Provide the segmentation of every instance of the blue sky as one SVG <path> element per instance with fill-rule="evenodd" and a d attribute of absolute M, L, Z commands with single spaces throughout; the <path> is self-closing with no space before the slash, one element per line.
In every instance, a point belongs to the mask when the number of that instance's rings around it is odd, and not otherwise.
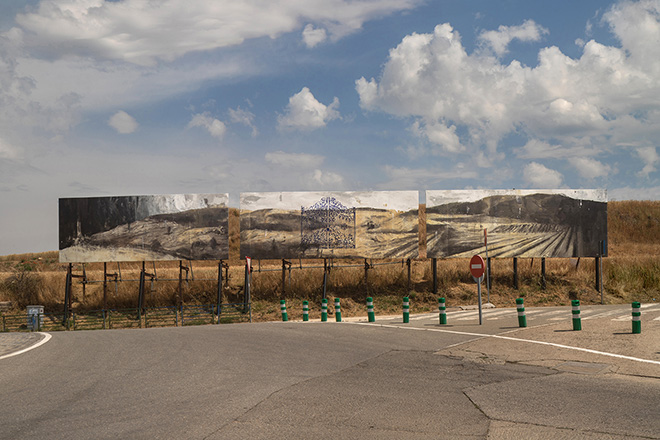
<path fill-rule="evenodd" d="M 607 188 L 610 200 L 660 199 L 658 140 L 660 132 L 660 0 L 606 1 L 450 0 L 276 0 L 264 1 L 132 0 L 3 0 L 0 9 L 0 255 L 57 249 L 57 198 L 68 197 L 218 192 L 230 194 L 230 204 L 237 207 L 240 191 L 502 189 Z"/>

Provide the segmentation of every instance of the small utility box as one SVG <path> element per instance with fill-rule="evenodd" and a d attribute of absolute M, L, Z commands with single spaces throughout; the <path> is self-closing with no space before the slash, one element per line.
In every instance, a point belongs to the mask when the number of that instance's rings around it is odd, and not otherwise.
<path fill-rule="evenodd" d="M 29 330 L 36 331 L 43 327 L 44 310 L 44 306 L 38 305 L 27 305 L 27 326 Z"/>

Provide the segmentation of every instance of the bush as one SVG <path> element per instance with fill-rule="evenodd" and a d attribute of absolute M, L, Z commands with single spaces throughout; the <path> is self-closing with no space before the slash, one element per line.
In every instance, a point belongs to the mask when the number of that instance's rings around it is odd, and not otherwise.
<path fill-rule="evenodd" d="M 40 294 L 43 284 L 42 277 L 37 273 L 32 271 L 29 266 L 21 265 L 17 265 L 9 276 L 4 280 L 0 286 L 8 298 L 19 308 L 23 308 L 28 305 L 39 304 L 40 298 Z"/>

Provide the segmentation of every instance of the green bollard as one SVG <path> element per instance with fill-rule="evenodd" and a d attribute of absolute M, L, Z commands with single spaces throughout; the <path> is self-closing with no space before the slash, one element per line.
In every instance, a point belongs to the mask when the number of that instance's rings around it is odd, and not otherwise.
<path fill-rule="evenodd" d="M 373 298 L 371 297 L 367 297 L 366 303 L 367 302 L 368 322 L 375 322 L 375 315 L 374 311 Z"/>
<path fill-rule="evenodd" d="M 526 316 L 524 306 L 524 302 L 523 298 L 517 298 L 516 300 L 518 317 L 519 327 L 527 327 Z"/>
<path fill-rule="evenodd" d="M 572 307 L 572 313 L 573 331 L 577 331 L 581 330 L 580 306 L 580 301 L 578 300 L 573 300 L 571 301 Z"/>
<path fill-rule="evenodd" d="M 327 322 L 328 316 L 328 300 L 324 298 L 323 300 L 322 298 L 322 304 L 321 309 L 322 307 L 321 317 L 321 321 L 323 322 Z"/>
<path fill-rule="evenodd" d="M 341 314 L 340 300 L 339 298 L 335 298 L 334 302 L 335 304 L 335 312 L 336 322 L 340 322 L 342 321 Z"/>
<path fill-rule="evenodd" d="M 409 323 L 409 297 L 404 297 L 403 300 L 403 323 Z"/>
<path fill-rule="evenodd" d="M 632 302 L 632 334 L 641 334 L 641 306 L 640 302 Z"/>
<path fill-rule="evenodd" d="M 309 302 L 305 300 L 304 302 L 303 300 L 303 321 L 309 321 Z"/>
<path fill-rule="evenodd" d="M 446 307 L 446 303 L 444 297 L 438 299 L 439 305 L 439 321 L 440 325 L 447 324 Z"/>
<path fill-rule="evenodd" d="M 288 317 L 286 309 L 286 304 L 285 300 L 281 300 L 280 302 L 282 315 L 282 321 L 284 322 L 288 321 Z"/>

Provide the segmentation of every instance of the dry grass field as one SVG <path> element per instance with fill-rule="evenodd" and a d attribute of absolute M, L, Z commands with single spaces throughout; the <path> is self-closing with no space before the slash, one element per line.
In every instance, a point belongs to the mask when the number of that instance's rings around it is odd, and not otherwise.
<path fill-rule="evenodd" d="M 448 306 L 476 304 L 477 289 L 469 274 L 467 259 L 438 260 L 438 295 L 433 294 L 431 260 L 424 258 L 426 252 L 422 247 L 420 257 L 412 261 L 410 292 L 408 288 L 408 266 L 401 260 L 374 260 L 365 286 L 365 260 L 334 260 L 327 281 L 327 298 L 340 297 L 344 315 L 366 315 L 365 296 L 373 296 L 377 314 L 400 313 L 402 296 L 409 295 L 413 312 L 437 310 L 437 297 L 446 296 Z M 660 299 L 660 202 L 621 201 L 608 203 L 609 257 L 603 259 L 604 303 L 617 303 L 634 301 L 651 302 Z M 600 303 L 596 284 L 593 258 L 571 259 L 546 259 L 546 288 L 542 286 L 541 259 L 518 259 L 519 289 L 513 289 L 513 259 L 492 259 L 492 280 L 490 301 L 497 306 L 514 306 L 516 297 L 523 297 L 527 306 L 569 304 L 570 299 L 579 299 L 584 303 Z M 58 262 L 58 251 L 34 254 L 0 256 L 0 301 L 13 312 L 22 312 L 28 304 L 43 304 L 48 312 L 61 312 L 64 307 L 65 276 L 67 266 Z M 284 273 L 285 293 L 290 319 L 301 319 L 302 300 L 310 301 L 310 317 L 319 317 L 323 275 L 323 260 L 292 261 L 291 270 Z M 282 261 L 253 261 L 254 269 L 251 292 L 253 320 L 279 320 L 279 301 L 282 295 Z M 186 304 L 209 304 L 216 302 L 218 261 L 193 261 L 181 286 L 181 300 Z M 103 263 L 74 265 L 75 275 L 86 275 L 87 283 L 83 284 L 81 278 L 74 278 L 73 305 L 76 310 L 96 310 L 104 308 Z M 156 262 L 154 281 L 147 279 L 145 294 L 145 307 L 175 305 L 179 300 L 179 262 Z M 123 263 L 119 266 L 122 282 L 107 281 L 104 305 L 108 308 L 137 308 L 138 280 L 142 263 Z M 231 208 L 229 217 L 230 243 L 229 277 L 223 290 L 223 303 L 243 302 L 244 264 L 239 258 L 238 210 Z M 117 263 L 107 263 L 107 273 L 118 273 Z M 146 272 L 154 274 L 154 265 L 147 261 Z M 420 242 L 424 240 L 424 231 L 421 227 Z"/>

